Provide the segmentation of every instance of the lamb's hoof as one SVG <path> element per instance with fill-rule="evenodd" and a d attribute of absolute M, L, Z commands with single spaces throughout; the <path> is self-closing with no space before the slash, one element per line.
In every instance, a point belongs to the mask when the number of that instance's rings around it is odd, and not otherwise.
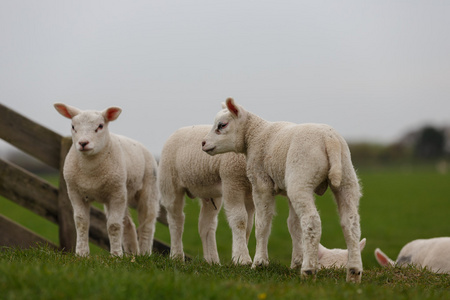
<path fill-rule="evenodd" d="M 346 280 L 347 282 L 356 283 L 360 283 L 361 281 L 362 274 L 362 270 L 361 270 L 357 268 L 349 268 L 347 272 L 347 276 Z"/>
<path fill-rule="evenodd" d="M 266 259 L 255 259 L 252 265 L 252 269 L 254 269 L 258 267 L 262 267 L 267 266 L 269 265 L 269 261 Z"/>
<path fill-rule="evenodd" d="M 252 263 L 252 261 L 250 257 L 248 256 L 249 257 L 239 256 L 241 257 L 233 258 L 232 259 L 233 264 L 238 265 L 251 265 Z"/>
<path fill-rule="evenodd" d="M 310 278 L 314 280 L 316 279 L 317 270 L 315 269 L 302 269 L 301 272 L 301 278 L 304 279 L 308 279 Z"/>
<path fill-rule="evenodd" d="M 292 261 L 291 264 L 290 268 L 293 269 L 300 269 L 302 264 L 302 261 Z"/>
<path fill-rule="evenodd" d="M 172 260 L 177 261 L 183 262 L 185 261 L 185 257 L 183 252 L 182 254 L 171 254 L 170 257 Z"/>

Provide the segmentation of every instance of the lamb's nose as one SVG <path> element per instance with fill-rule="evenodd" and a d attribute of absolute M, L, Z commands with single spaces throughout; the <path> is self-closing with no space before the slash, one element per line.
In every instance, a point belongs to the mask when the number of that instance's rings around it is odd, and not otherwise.
<path fill-rule="evenodd" d="M 88 142 L 79 142 L 79 143 L 81 146 L 83 148 L 90 143 Z"/>
<path fill-rule="evenodd" d="M 202 147 L 204 147 L 206 143 L 205 141 L 202 141 Z"/>

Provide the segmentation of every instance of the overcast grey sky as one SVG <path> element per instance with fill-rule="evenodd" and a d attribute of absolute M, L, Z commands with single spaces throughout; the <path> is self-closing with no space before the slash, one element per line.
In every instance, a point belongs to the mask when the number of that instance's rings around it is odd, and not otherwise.
<path fill-rule="evenodd" d="M 110 130 L 139 140 L 155 154 L 159 154 L 167 137 L 179 127 L 197 124 L 211 124 L 222 100 L 233 96 L 237 103 L 271 121 L 314 122 L 331 124 L 349 140 L 370 140 L 390 142 L 408 130 L 417 128 L 424 124 L 450 125 L 450 1 L 365 1 L 361 0 L 339 1 L 248 1 L 244 0 L 212 1 L 203 0 L 185 1 L 117 1 L 5 0 L 0 2 L 0 102 L 61 134 L 70 135 L 70 121 L 57 114 L 52 103 L 63 102 L 84 109 L 102 109 L 114 105 L 122 107 L 123 112 L 119 119 L 110 125 Z"/>

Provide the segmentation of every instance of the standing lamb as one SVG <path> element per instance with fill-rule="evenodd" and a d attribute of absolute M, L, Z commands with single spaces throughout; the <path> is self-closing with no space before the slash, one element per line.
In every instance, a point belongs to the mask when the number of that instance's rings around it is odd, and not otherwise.
<path fill-rule="evenodd" d="M 348 147 L 344 139 L 331 127 L 323 124 L 305 124 L 301 125 L 285 122 L 269 122 L 247 111 L 229 98 L 226 102 L 226 108 L 217 113 L 213 127 L 202 143 L 202 150 L 212 155 L 233 151 L 246 154 L 247 172 L 252 186 L 256 212 L 256 237 L 257 243 L 253 266 L 268 265 L 268 240 L 275 204 L 274 195 L 281 194 L 288 196 L 290 209 L 288 225 L 293 241 L 292 268 L 300 266 L 302 276 L 315 275 L 318 267 L 318 252 L 321 233 L 321 221 L 315 204 L 314 193 L 323 194 L 329 184 L 335 196 L 341 220 L 341 224 L 348 250 L 347 281 L 360 282 L 362 273 L 362 261 L 359 247 L 360 233 L 360 225 L 358 209 L 361 195 L 358 178 L 352 164 Z"/>
<path fill-rule="evenodd" d="M 236 264 L 252 264 L 247 245 L 253 225 L 254 206 L 252 198 L 251 185 L 246 175 L 246 168 L 245 157 L 241 154 L 230 153 L 213 157 L 206 154 L 201 150 L 200 143 L 209 130 L 209 125 L 202 125 L 182 128 L 173 133 L 166 142 L 162 150 L 159 168 L 159 187 L 161 195 L 161 204 L 166 208 L 171 238 L 171 257 L 184 259 L 182 236 L 185 217 L 183 211 L 186 193 L 191 198 L 200 197 L 202 205 L 199 218 L 198 229 L 202 240 L 204 257 L 208 263 L 220 263 L 215 237 L 217 225 L 217 217 L 223 200 L 229 224 L 232 230 L 232 261 Z"/>
<path fill-rule="evenodd" d="M 110 133 L 108 129 L 109 122 L 117 119 L 121 112 L 120 108 L 112 107 L 102 111 L 82 111 L 74 107 L 59 103 L 55 103 L 55 108 L 61 115 L 72 120 L 72 137 L 73 143 L 66 157 L 63 174 L 67 184 L 69 197 L 73 207 L 75 224 L 77 233 L 76 254 L 82 256 L 87 256 L 89 252 L 89 220 L 90 202 L 97 201 L 104 204 L 107 220 L 107 230 L 110 241 L 110 251 L 112 255 L 121 256 L 123 252 L 137 254 L 151 254 L 156 220 L 159 209 L 157 181 L 157 163 L 149 151 L 142 145 L 135 141 L 128 138 Z M 128 212 L 127 205 L 138 208 L 138 216 L 139 226 L 136 233 L 136 228 Z"/>
<path fill-rule="evenodd" d="M 425 267 L 434 272 L 439 273 L 446 273 L 450 274 L 450 237 L 437 237 L 439 238 L 424 239 L 420 239 L 412 241 L 405 245 L 401 250 L 396 261 L 392 260 L 378 248 L 375 251 L 375 257 L 381 266 L 392 266 L 399 265 L 397 266 L 409 265 L 409 264 L 424 268 Z"/>

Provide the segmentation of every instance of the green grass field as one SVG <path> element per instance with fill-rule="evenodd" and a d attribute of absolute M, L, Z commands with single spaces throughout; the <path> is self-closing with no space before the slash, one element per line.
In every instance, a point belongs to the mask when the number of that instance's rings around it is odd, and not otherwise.
<path fill-rule="evenodd" d="M 252 299 L 291 298 L 374 299 L 379 297 L 401 299 L 450 299 L 450 275 L 438 275 L 412 268 L 402 269 L 395 268 L 383 269 L 378 267 L 373 255 L 374 248 L 379 247 L 394 260 L 404 244 L 413 239 L 448 236 L 450 231 L 448 213 L 450 206 L 450 174 L 440 174 L 430 167 L 414 168 L 396 168 L 373 170 L 360 170 L 359 174 L 363 187 L 363 196 L 360 203 L 362 237 L 367 238 L 367 244 L 362 254 L 365 271 L 361 285 L 350 285 L 345 283 L 345 272 L 341 270 L 323 270 L 319 272 L 316 282 L 301 280 L 296 271 L 290 270 L 291 242 L 286 223 L 288 212 L 286 200 L 277 197 L 277 214 L 274 219 L 269 243 L 270 267 L 252 270 L 247 267 L 236 267 L 231 265 L 231 233 L 222 210 L 220 216 L 217 240 L 222 266 L 209 266 L 202 261 L 202 248 L 197 229 L 199 206 L 197 201 L 188 199 L 185 206 L 186 220 L 184 238 L 185 251 L 193 257 L 193 261 L 182 264 L 157 255 L 142 257 L 111 258 L 106 251 L 94 248 L 92 258 L 85 259 L 53 252 L 45 248 L 39 248 L 27 251 L 7 251 L 0 254 L 0 295 L 0 299 L 30 299 L 73 298 L 100 299 L 113 297 L 117 299 L 194 297 L 198 299 Z M 317 197 L 316 201 L 322 220 L 322 242 L 327 248 L 345 247 L 335 204 L 329 192 L 322 197 Z M 57 227 L 4 199 L 0 199 L 0 212 L 56 243 L 58 239 Z M 156 237 L 166 242 L 170 241 L 168 228 L 158 223 Z M 255 247 L 254 234 L 248 246 L 253 257 Z M 38 292 L 42 285 L 45 292 Z"/>

